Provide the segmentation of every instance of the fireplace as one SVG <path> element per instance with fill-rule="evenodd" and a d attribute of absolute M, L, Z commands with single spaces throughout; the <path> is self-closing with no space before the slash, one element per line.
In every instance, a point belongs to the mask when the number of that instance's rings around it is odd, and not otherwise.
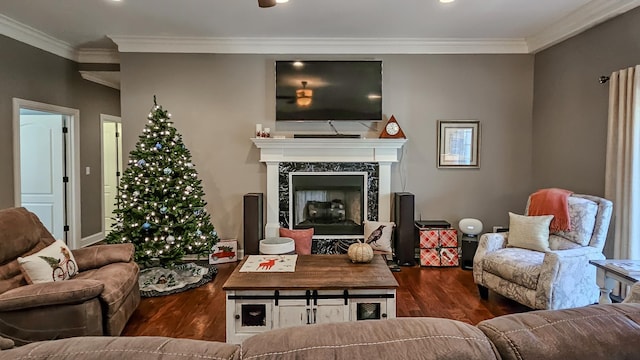
<path fill-rule="evenodd" d="M 323 172 L 290 172 L 289 177 L 289 222 L 294 229 L 301 229 L 314 228 L 314 235 L 363 235 L 363 222 L 366 218 L 366 195 L 367 173 Z"/>
<path fill-rule="evenodd" d="M 361 227 L 363 221 L 390 221 L 391 205 L 391 165 L 399 161 L 398 152 L 407 140 L 403 139 L 371 139 L 307 138 L 265 139 L 253 137 L 252 141 L 260 151 L 260 162 L 265 163 L 267 168 L 266 215 L 265 237 L 278 236 L 279 227 L 296 228 L 308 226 L 305 221 L 310 221 L 310 214 L 315 213 L 314 220 L 319 226 L 314 226 L 314 248 L 316 253 L 324 253 L 323 249 L 332 247 L 329 244 L 337 239 L 355 239 L 363 237 L 363 232 L 353 226 L 349 229 L 343 228 L 339 231 L 322 229 L 323 222 L 338 221 L 343 218 L 341 204 L 344 210 L 344 219 L 352 221 Z M 325 189 L 326 193 L 321 195 L 307 193 L 298 196 L 304 204 L 290 208 L 289 204 L 294 202 L 295 190 L 291 194 L 290 175 L 294 177 L 308 175 L 315 176 L 332 176 L 355 175 L 360 178 L 357 185 L 340 181 L 340 185 L 334 181 L 332 189 Z M 359 200 L 353 200 L 356 186 L 360 187 L 360 182 L 364 183 Z M 308 184 L 300 185 L 309 188 L 316 187 Z M 313 191 L 318 189 L 300 189 L 300 191 Z M 320 234 L 326 231 L 331 234 Z"/>

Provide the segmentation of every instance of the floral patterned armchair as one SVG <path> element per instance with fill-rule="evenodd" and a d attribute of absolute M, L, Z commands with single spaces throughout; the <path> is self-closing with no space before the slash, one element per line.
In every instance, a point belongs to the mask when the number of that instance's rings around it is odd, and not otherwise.
<path fill-rule="evenodd" d="M 602 252 L 606 239 L 613 206 L 611 201 L 594 196 L 574 194 L 568 198 L 571 231 L 550 233 L 549 244 L 551 251 L 543 252 L 508 246 L 508 232 L 482 234 L 473 263 L 473 277 L 483 299 L 488 299 L 488 289 L 534 309 L 558 309 L 578 307 L 596 303 L 599 296 L 599 289 L 596 283 L 596 268 L 589 264 L 589 260 L 604 259 Z"/>

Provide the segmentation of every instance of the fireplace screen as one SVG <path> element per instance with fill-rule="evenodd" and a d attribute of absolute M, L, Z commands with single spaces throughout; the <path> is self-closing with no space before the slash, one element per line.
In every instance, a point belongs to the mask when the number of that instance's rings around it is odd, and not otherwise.
<path fill-rule="evenodd" d="M 351 175 L 303 175 L 291 174 L 291 198 L 293 229 L 299 229 L 314 228 L 314 234 L 321 235 L 363 235 L 364 210 L 366 206 L 365 198 L 365 174 Z"/>

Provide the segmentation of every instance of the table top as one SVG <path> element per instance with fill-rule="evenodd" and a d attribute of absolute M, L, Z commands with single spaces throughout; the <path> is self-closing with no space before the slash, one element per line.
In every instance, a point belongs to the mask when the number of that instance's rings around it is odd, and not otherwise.
<path fill-rule="evenodd" d="M 623 278 L 629 281 L 636 282 L 640 281 L 640 274 L 631 274 L 631 275 L 606 265 L 610 264 L 624 262 L 640 263 L 640 260 L 628 260 L 610 259 L 607 260 L 590 260 L 589 263 L 599 268 Z"/>
<path fill-rule="evenodd" d="M 394 289 L 398 287 L 398 283 L 381 255 L 375 255 L 371 263 L 355 264 L 350 261 L 347 255 L 298 255 L 295 272 L 239 272 L 247 258 L 238 265 L 223 286 L 224 291 L 239 290 L 301 290 L 364 289 Z"/>

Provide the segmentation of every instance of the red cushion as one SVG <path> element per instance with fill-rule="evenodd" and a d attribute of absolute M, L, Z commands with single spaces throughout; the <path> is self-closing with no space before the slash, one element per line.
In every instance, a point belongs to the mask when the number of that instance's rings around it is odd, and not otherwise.
<path fill-rule="evenodd" d="M 300 230 L 293 230 L 284 228 L 280 228 L 279 233 L 279 237 L 285 237 L 292 238 L 295 243 L 295 250 L 296 254 L 303 255 L 307 255 L 311 254 L 312 241 L 312 237 L 314 233 L 314 229 L 312 228 Z"/>

